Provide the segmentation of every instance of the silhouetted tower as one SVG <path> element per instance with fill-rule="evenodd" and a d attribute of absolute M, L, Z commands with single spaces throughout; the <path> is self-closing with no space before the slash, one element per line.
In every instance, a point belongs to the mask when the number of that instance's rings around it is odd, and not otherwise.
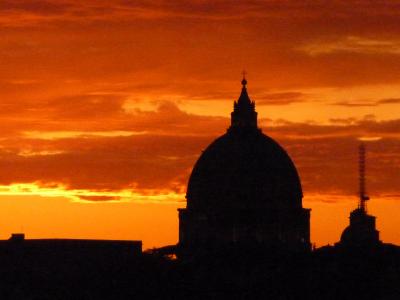
<path fill-rule="evenodd" d="M 366 193 L 366 148 L 364 143 L 361 143 L 359 147 L 359 201 L 358 208 L 352 211 L 350 215 L 350 224 L 343 232 L 341 237 L 340 244 L 347 247 L 369 247 L 378 245 L 380 243 L 379 238 L 379 231 L 376 230 L 376 217 L 367 214 L 367 208 L 366 201 L 370 200 Z"/>
<path fill-rule="evenodd" d="M 364 143 L 359 144 L 359 199 L 359 207 L 361 211 L 367 212 L 367 207 L 366 203 L 369 199 L 369 198 L 366 194 L 366 148 Z"/>

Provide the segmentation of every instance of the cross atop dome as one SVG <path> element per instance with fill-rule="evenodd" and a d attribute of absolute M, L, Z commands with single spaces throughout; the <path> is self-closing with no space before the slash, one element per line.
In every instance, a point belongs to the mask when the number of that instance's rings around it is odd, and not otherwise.
<path fill-rule="evenodd" d="M 243 77 L 243 78 L 241 82 L 243 87 L 245 88 L 247 84 L 246 75 L 247 73 L 244 69 L 242 73 Z"/>

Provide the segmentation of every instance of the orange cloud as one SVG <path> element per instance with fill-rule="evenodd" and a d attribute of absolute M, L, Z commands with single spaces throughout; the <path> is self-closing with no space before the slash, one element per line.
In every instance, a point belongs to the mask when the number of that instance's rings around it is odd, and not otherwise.
<path fill-rule="evenodd" d="M 228 127 L 228 119 L 191 115 L 184 112 L 171 103 L 164 103 L 155 111 L 137 111 L 133 114 L 123 114 L 119 110 L 115 110 L 121 118 L 117 124 L 125 129 L 130 127 L 132 131 L 95 131 L 91 132 L 73 131 L 30 131 L 13 138 L 3 139 L 0 157 L 0 168 L 4 171 L 0 176 L 0 183 L 4 184 L 41 182 L 45 184 L 54 182 L 64 186 L 68 190 L 114 191 L 130 189 L 138 193 L 144 193 L 148 190 L 161 193 L 168 191 L 183 194 L 191 169 L 202 150 Z M 369 151 L 373 159 L 371 163 L 371 190 L 378 195 L 396 193 L 399 167 L 396 161 L 396 154 L 400 146 L 400 138 L 398 131 L 400 120 L 379 121 L 369 118 L 365 119 L 336 120 L 330 125 L 307 123 L 281 122 L 268 121 L 271 125 L 263 129 L 266 133 L 275 138 L 286 148 L 295 161 L 301 175 L 305 193 L 315 193 L 323 191 L 328 194 L 354 194 L 357 188 L 357 146 L 359 137 L 369 138 L 379 136 L 383 138 L 371 144 Z M 98 200 L 117 199 L 112 195 L 88 196 L 84 200 Z M 114 116 L 111 111 L 110 119 L 105 119 L 112 130 Z M 78 114 L 75 121 L 77 130 L 82 116 Z M 66 123 L 67 129 L 72 124 Z"/>

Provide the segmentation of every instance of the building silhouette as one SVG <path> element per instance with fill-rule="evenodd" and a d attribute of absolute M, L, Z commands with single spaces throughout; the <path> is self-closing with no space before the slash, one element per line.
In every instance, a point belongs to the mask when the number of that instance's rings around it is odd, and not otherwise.
<path fill-rule="evenodd" d="M 376 246 L 380 244 L 379 235 L 379 231 L 376 230 L 376 217 L 368 214 L 367 211 L 367 202 L 369 198 L 366 193 L 365 170 L 365 154 L 366 152 L 364 143 L 361 143 L 359 147 L 359 203 L 357 208 L 350 213 L 350 224 L 342 233 L 339 246 L 352 247 L 362 247 L 366 248 Z"/>
<path fill-rule="evenodd" d="M 18 251 L 23 251 L 40 255 L 64 255 L 67 253 L 72 256 L 97 256 L 109 259 L 110 257 L 127 256 L 140 256 L 142 253 L 142 241 L 138 240 L 111 240 L 89 239 L 25 239 L 25 234 L 21 233 L 13 233 L 8 240 L 0 240 L 0 251 L 7 252 L 7 250 Z"/>
<path fill-rule="evenodd" d="M 286 151 L 275 141 L 263 133 L 257 125 L 257 115 L 254 102 L 249 98 L 246 87 L 247 81 L 243 77 L 240 98 L 234 102 L 234 108 L 231 114 L 231 124 L 227 132 L 210 144 L 197 161 L 192 171 L 187 188 L 187 207 L 179 210 L 179 241 L 178 248 L 182 257 L 204 254 L 221 249 L 231 249 L 235 247 L 254 248 L 261 247 L 274 248 L 292 251 L 306 251 L 310 249 L 310 209 L 302 208 L 302 188 L 296 168 Z"/>

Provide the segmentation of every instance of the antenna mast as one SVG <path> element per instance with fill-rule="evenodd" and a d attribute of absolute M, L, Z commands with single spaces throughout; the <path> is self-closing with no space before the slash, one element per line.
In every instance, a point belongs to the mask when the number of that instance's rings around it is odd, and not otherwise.
<path fill-rule="evenodd" d="M 367 209 L 366 202 L 369 198 L 366 194 L 366 180 L 365 176 L 366 170 L 365 164 L 366 166 L 366 148 L 364 143 L 361 143 L 359 147 L 359 197 L 360 195 L 359 209 L 366 213 Z"/>

